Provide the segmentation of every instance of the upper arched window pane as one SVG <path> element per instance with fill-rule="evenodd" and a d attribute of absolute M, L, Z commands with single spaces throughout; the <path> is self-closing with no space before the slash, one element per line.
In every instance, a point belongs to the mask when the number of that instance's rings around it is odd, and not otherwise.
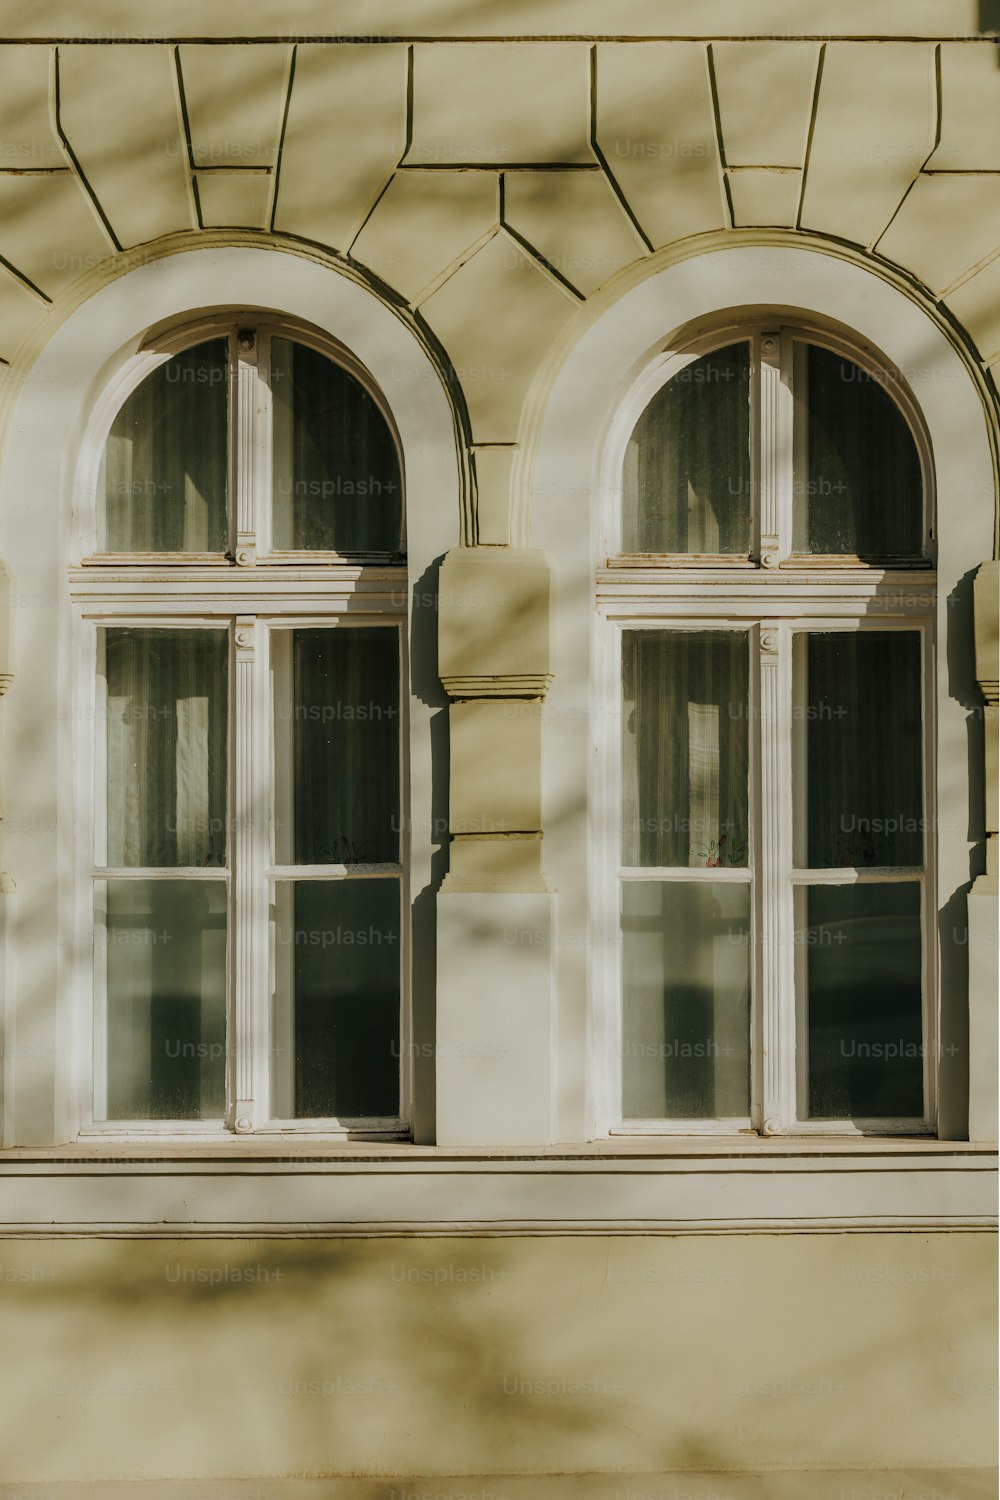
<path fill-rule="evenodd" d="M 810 556 L 888 563 L 915 562 L 926 555 L 923 466 L 905 388 L 895 372 L 866 365 L 791 328 L 757 328 L 744 339 L 704 353 L 674 356 L 670 376 L 644 408 L 627 444 L 623 465 L 621 551 L 627 555 L 759 559 L 767 566 Z"/>
<path fill-rule="evenodd" d="M 795 339 L 793 346 L 792 386 L 795 397 L 795 421 L 793 509 L 793 550 L 797 553 L 855 555 L 863 559 L 914 558 L 922 551 L 922 479 L 918 450 L 906 418 L 885 387 L 886 382 L 844 356 L 818 345 Z"/>
<path fill-rule="evenodd" d="M 105 445 L 98 483 L 99 551 L 128 553 L 226 552 L 229 534 L 227 425 L 229 356 L 227 339 L 222 336 L 183 351 L 156 368 L 130 395 L 115 418 Z"/>
<path fill-rule="evenodd" d="M 628 553 L 748 554 L 750 543 L 751 454 L 750 449 L 750 343 L 742 341 L 689 361 L 655 394 L 638 421 L 627 448 L 623 479 L 623 550 Z"/>
<path fill-rule="evenodd" d="M 274 337 L 271 342 L 271 386 L 273 405 L 273 545 L 279 550 L 326 550 L 342 552 L 401 552 L 402 496 L 400 468 L 395 443 L 387 423 L 372 397 L 354 376 L 314 349 L 286 338 Z"/>
<path fill-rule="evenodd" d="M 320 349 L 270 329 L 234 325 L 218 335 L 166 358 L 133 390 L 114 419 L 104 447 L 98 481 L 97 543 L 100 554 L 233 556 L 243 564 L 270 553 L 319 552 L 392 561 L 403 555 L 402 471 L 393 432 L 380 406 L 357 375 Z"/>

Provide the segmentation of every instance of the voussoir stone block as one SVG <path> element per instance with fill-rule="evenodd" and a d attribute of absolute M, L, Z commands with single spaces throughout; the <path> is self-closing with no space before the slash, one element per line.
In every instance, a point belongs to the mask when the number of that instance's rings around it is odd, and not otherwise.
<path fill-rule="evenodd" d="M 191 157 L 196 167 L 274 165 L 284 107 L 290 50 L 287 46 L 188 45 L 180 47 L 180 63 L 190 134 Z"/>
<path fill-rule="evenodd" d="M 726 42 L 712 44 L 723 145 L 727 166 L 801 166 L 804 160 L 819 49 L 817 44 Z"/>
<path fill-rule="evenodd" d="M 611 43 L 597 48 L 597 137 L 603 156 L 644 232 L 656 248 L 697 232 L 721 229 L 728 225 L 706 51 L 703 43 L 671 42 L 636 46 Z"/>
<path fill-rule="evenodd" d="M 797 212 L 801 183 L 801 171 L 773 171 L 752 169 L 733 172 L 728 175 L 735 227 L 770 226 L 794 226 Z"/>
<path fill-rule="evenodd" d="M 0 266 L 0 358 L 9 362 L 22 340 L 33 326 L 45 313 L 45 304 L 2 266 Z M 0 251 L 2 251 L 2 236 L 0 236 Z"/>
<path fill-rule="evenodd" d="M 282 152 L 274 228 L 346 251 L 398 164 L 406 144 L 407 51 L 401 44 L 305 44 L 298 46 Z"/>
<path fill-rule="evenodd" d="M 932 291 L 941 292 L 974 266 L 1000 250 L 1000 173 L 987 179 L 980 175 L 924 175 L 917 179 L 894 220 L 877 244 L 879 253 L 916 274 Z"/>
<path fill-rule="evenodd" d="M 886 227 L 933 146 L 936 114 L 934 48 L 929 44 L 829 43 L 825 51 L 802 205 L 801 227 L 834 234 L 866 247 L 874 243 Z"/>
<path fill-rule="evenodd" d="M 196 227 L 188 173 L 187 146 L 182 134 L 173 55 L 170 47 L 148 46 L 129 48 L 125 59 L 121 47 L 100 45 L 60 49 L 61 121 L 68 140 L 120 243 L 127 247 L 155 239 L 168 233 Z"/>
<path fill-rule="evenodd" d="M 54 129 L 49 105 L 50 87 L 53 74 L 53 60 L 49 47 L 28 45 L 0 46 L 0 167 L 39 170 L 66 168 L 67 162 Z"/>
<path fill-rule="evenodd" d="M 418 170 L 397 172 L 351 247 L 352 258 L 362 263 L 414 305 L 487 235 L 497 228 L 499 221 L 499 196 L 497 175 L 488 173 L 435 172 Z"/>
<path fill-rule="evenodd" d="M 113 254 L 113 248 L 97 220 L 82 186 L 73 174 L 15 176 L 0 175 L 0 255 L 50 297 Z"/>
<path fill-rule="evenodd" d="M 469 259 L 423 303 L 420 310 L 450 358 L 468 408 L 474 441 L 484 443 L 512 442 L 517 439 L 521 411 L 528 390 L 545 354 L 579 303 L 571 292 L 561 288 L 515 241 L 501 231 Z"/>
<path fill-rule="evenodd" d="M 504 165 L 514 163 L 593 163 L 589 137 L 589 58 L 586 44 L 458 43 L 446 46 L 416 45 L 414 51 L 412 140 L 406 159 L 408 164 Z"/>
<path fill-rule="evenodd" d="M 505 222 L 532 245 L 556 271 L 584 295 L 590 295 L 622 268 L 646 253 L 646 248 L 630 222 L 603 173 L 567 173 L 520 172 L 508 174 L 505 180 Z"/>
<path fill-rule="evenodd" d="M 930 170 L 1000 170 L 1000 49 L 995 41 L 984 40 L 975 44 L 943 43 L 941 47 L 941 138 L 927 165 Z"/>
<path fill-rule="evenodd" d="M 207 227 L 238 227 L 269 228 L 269 223 L 273 178 L 269 175 L 219 174 L 199 173 L 197 179 L 202 226 Z"/>

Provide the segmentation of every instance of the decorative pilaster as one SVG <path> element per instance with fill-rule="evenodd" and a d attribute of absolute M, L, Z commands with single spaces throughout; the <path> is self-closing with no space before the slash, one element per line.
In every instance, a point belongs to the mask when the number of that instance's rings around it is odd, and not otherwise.
<path fill-rule="evenodd" d="M 439 578 L 439 673 L 451 702 L 450 868 L 437 899 L 438 929 L 436 1092 L 437 1144 L 455 1146 L 542 1144 L 554 1139 L 553 1041 L 555 1014 L 552 978 L 553 894 L 543 871 L 541 792 L 542 700 L 550 684 L 549 621 L 550 574 L 546 558 L 538 551 L 499 547 L 458 548 L 444 559 Z"/>
<path fill-rule="evenodd" d="M 549 888 L 541 868 L 541 702 L 551 681 L 549 654 L 549 567 L 542 553 L 526 549 L 487 547 L 460 549 L 449 554 L 442 563 L 439 605 L 439 673 L 451 699 L 451 861 L 444 889 L 470 891 L 544 891 Z"/>

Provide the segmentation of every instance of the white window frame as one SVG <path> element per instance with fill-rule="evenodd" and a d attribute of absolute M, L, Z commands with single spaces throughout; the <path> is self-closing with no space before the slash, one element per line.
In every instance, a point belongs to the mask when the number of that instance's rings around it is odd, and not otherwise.
<path fill-rule="evenodd" d="M 393 555 L 347 556 L 325 551 L 276 551 L 270 545 L 270 391 L 266 373 L 270 338 L 277 333 L 318 350 L 361 382 L 387 422 L 398 453 L 405 515 L 404 464 L 400 437 L 384 400 L 365 368 L 332 339 L 306 324 L 242 309 L 164 326 L 151 333 L 95 402 L 84 444 L 70 581 L 75 634 L 73 716 L 77 726 L 75 763 L 76 953 L 95 956 L 93 985 L 87 969 L 74 1083 L 82 1137 L 302 1135 L 371 1140 L 408 1138 L 413 1121 L 413 1049 L 411 1042 L 409 732 L 406 562 Z M 94 880 L 109 878 L 108 869 L 94 865 L 102 789 L 97 654 L 98 630 L 105 627 L 227 628 L 229 639 L 229 749 L 227 865 L 191 877 L 225 879 L 229 888 L 227 995 L 227 1111 L 223 1121 L 94 1120 L 97 928 L 94 915 Z M 280 1119 L 272 1116 L 270 989 L 273 976 L 268 899 L 275 880 L 364 878 L 391 874 L 400 884 L 400 1111 L 395 1117 Z M 277 866 L 274 859 L 271 810 L 275 791 L 270 645 L 274 632 L 300 628 L 348 629 L 371 625 L 395 630 L 399 639 L 400 861 L 392 866 Z M 230 339 L 230 555 L 179 553 L 95 553 L 99 465 L 110 424 L 129 394 L 157 367 L 179 351 L 227 332 Z M 240 344 L 239 332 L 255 329 L 252 349 Z M 263 340 L 265 356 L 259 380 L 257 358 Z M 175 879 L 189 872 L 163 871 Z"/>
<path fill-rule="evenodd" d="M 594 695 L 603 708 L 594 717 L 593 921 L 598 958 L 595 1038 L 599 1134 L 631 1136 L 682 1135 L 933 1135 L 936 1131 L 938 1006 L 935 886 L 934 664 L 936 576 L 930 563 L 883 567 L 843 557 L 792 553 L 792 394 L 789 383 L 792 338 L 807 338 L 849 358 L 890 388 L 915 438 L 923 480 L 923 536 L 928 559 L 932 558 L 934 497 L 930 450 L 917 405 L 888 359 L 818 324 L 774 318 L 725 321 L 674 340 L 637 375 L 613 420 L 603 458 L 601 560 L 597 573 L 597 624 L 594 643 Z M 622 631 L 627 628 L 749 630 L 752 741 L 750 745 L 751 1015 L 751 1106 L 749 1119 L 623 1121 L 621 1105 L 622 1001 L 620 920 L 621 678 Z M 794 885 L 908 878 L 891 871 L 796 871 L 792 852 L 793 638 L 798 632 L 900 629 L 920 633 L 922 657 L 925 854 L 921 876 L 924 1112 L 920 1119 L 799 1120 L 797 1107 L 795 958 L 793 896 Z M 749 557 L 620 554 L 623 456 L 636 422 L 657 390 L 694 358 L 742 338 L 752 339 L 751 420 L 753 506 Z M 713 878 L 730 879 L 728 872 L 711 870 Z"/>

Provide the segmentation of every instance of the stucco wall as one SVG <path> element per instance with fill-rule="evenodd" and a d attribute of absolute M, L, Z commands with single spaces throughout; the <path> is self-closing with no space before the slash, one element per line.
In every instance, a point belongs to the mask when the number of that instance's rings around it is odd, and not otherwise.
<path fill-rule="evenodd" d="M 990 1235 L 927 1234 L 344 1240 L 5 1242 L 0 1248 L 0 1477 L 9 1481 L 295 1477 L 328 1474 L 421 1475 L 783 1470 L 961 1470 L 993 1462 L 997 1379 L 992 1358 L 995 1270 Z"/>
<path fill-rule="evenodd" d="M 52 731 L 72 693 L 65 567 L 70 555 L 73 423 L 87 419 L 101 365 L 144 328 L 154 282 L 179 293 L 155 318 L 199 306 L 195 272 L 183 287 L 183 251 L 284 250 L 288 289 L 316 284 L 304 318 L 346 318 L 347 294 L 326 301 L 317 266 L 365 305 L 345 326 L 397 405 L 411 411 L 410 456 L 424 447 L 412 585 L 433 607 L 418 615 L 413 690 L 425 803 L 421 1038 L 505 1024 L 534 1055 L 531 1108 L 501 1079 L 499 1112 L 469 1119 L 484 1090 L 454 1045 L 435 1113 L 432 1063 L 418 1092 L 418 1133 L 429 1141 L 443 1118 L 455 1139 L 587 1139 L 586 850 L 566 833 L 585 818 L 585 768 L 563 796 L 568 740 L 592 600 L 587 516 L 578 522 L 551 466 L 583 442 L 538 447 L 557 362 L 617 303 L 663 268 L 733 247 L 769 256 L 805 247 L 894 291 L 960 362 L 976 433 L 966 447 L 976 492 L 948 492 L 961 558 L 942 690 L 957 723 L 961 789 L 944 807 L 963 849 L 950 927 L 965 923 L 965 888 L 983 867 L 982 737 L 972 663 L 971 573 L 990 551 L 1000 372 L 1000 72 L 996 7 L 973 0 L 816 0 L 792 8 L 764 0 L 628 0 L 553 0 L 352 0 L 141 7 L 132 0 L 77 5 L 44 0 L 4 15 L 0 62 L 0 429 L 16 444 L 26 380 L 42 372 L 48 394 L 29 410 L 50 468 L 23 449 L 2 497 L 4 527 L 18 526 L 10 644 L 0 628 L 0 676 L 9 679 L 4 867 L 19 887 L 0 915 L 6 1144 L 59 1143 L 72 1136 L 76 1012 L 67 975 L 79 956 L 54 916 L 53 892 L 72 907 L 72 742 Z M 658 1500 L 872 1500 L 987 1496 L 995 1450 L 994 1241 L 962 1229 L 944 1232 L 244 1240 L 4 1239 L 0 1250 L 0 1500 L 108 1493 L 106 1482 L 197 1482 L 190 1495 L 279 1497 L 277 1480 L 312 1474 L 414 1476 L 435 1496 L 657 1495 Z M 476 546 L 506 578 L 492 593 L 518 602 L 517 617 L 481 613 L 464 657 L 461 619 L 442 610 L 444 670 L 459 687 L 504 674 L 527 699 L 543 696 L 553 673 L 566 710 L 542 731 L 493 703 L 455 710 L 449 811 L 447 711 L 437 673 L 436 559 L 449 550 L 456 597 Z M 995 978 L 995 886 L 977 896 L 973 988 L 987 1017 Z M 959 1018 L 946 1134 L 965 1133 L 965 978 L 956 968 L 952 1005 Z M 97 297 L 131 269 L 141 273 L 117 344 Z M 517 1013 L 499 1001 L 515 924 L 526 932 Z M 531 541 L 584 559 L 551 591 Z M 992 1071 L 979 1068 L 977 1140 L 990 1133 Z M 293 1492 L 371 1500 L 391 1491 L 361 1485 Z M 438 934 L 473 933 L 479 945 L 433 953 L 435 920 Z M 545 890 L 540 834 L 554 850 L 560 893 Z M 479 953 L 481 1017 L 470 1012 L 469 957 Z M 528 1481 L 515 1475 L 609 1475 L 606 1481 Z M 434 390 L 432 427 L 407 385 Z M 948 1190 L 928 1190 L 927 1217 L 946 1214 Z M 451 831 L 451 895 L 438 902 Z M 76 314 L 87 339 L 56 342 Z M 928 380 L 918 329 L 907 348 Z M 542 453 L 532 514 L 530 459 Z M 498 669 L 483 641 L 510 648 Z M 483 820 L 506 838 L 476 842 Z"/>

